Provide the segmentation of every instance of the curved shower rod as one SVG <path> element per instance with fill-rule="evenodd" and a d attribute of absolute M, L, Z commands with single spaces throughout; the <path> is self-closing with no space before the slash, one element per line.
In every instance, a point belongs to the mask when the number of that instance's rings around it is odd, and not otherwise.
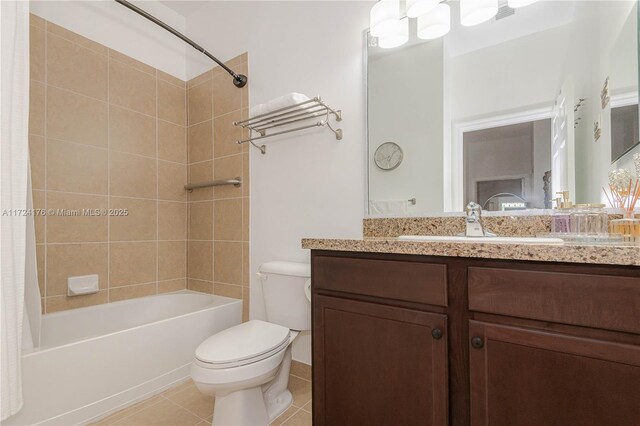
<path fill-rule="evenodd" d="M 114 0 L 118 3 L 126 7 L 142 16 L 168 31 L 208 57 L 214 61 L 233 77 L 233 83 L 236 87 L 241 88 L 247 84 L 247 76 L 241 74 L 237 74 L 231 69 L 199 45 L 184 35 L 140 8 L 125 0 Z"/>

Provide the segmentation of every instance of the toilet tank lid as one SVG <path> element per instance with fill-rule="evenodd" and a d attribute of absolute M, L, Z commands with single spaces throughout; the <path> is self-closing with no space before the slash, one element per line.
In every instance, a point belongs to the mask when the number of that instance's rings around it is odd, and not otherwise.
<path fill-rule="evenodd" d="M 261 264 L 259 268 L 259 272 L 265 274 L 269 273 L 289 276 L 310 277 L 310 264 L 304 263 L 281 261 L 272 261 Z"/>

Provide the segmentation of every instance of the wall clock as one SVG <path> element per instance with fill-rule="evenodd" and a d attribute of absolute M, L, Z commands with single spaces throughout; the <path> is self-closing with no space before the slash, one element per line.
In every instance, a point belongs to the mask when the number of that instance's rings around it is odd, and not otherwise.
<path fill-rule="evenodd" d="M 403 159 L 403 152 L 399 145 L 393 142 L 387 142 L 380 145 L 376 150 L 374 156 L 374 161 L 377 167 L 383 170 L 388 171 L 395 169 L 400 165 Z"/>

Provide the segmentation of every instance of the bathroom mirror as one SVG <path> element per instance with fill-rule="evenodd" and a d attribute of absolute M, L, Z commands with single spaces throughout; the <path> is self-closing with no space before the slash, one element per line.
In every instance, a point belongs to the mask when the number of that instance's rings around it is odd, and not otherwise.
<path fill-rule="evenodd" d="M 496 17 L 476 26 L 464 27 L 460 24 L 459 2 L 447 1 L 451 9 L 451 31 L 435 41 L 418 39 L 416 19 L 409 19 L 409 41 L 400 47 L 382 49 L 378 39 L 366 34 L 367 73 L 368 167 L 368 215 L 423 216 L 462 211 L 468 201 L 476 201 L 488 210 L 506 211 L 551 208 L 558 192 L 569 191 L 571 200 L 577 203 L 603 202 L 602 187 L 608 183 L 608 172 L 613 168 L 624 167 L 632 170 L 632 155 L 638 151 L 638 53 L 637 0 L 630 1 L 538 1 L 526 7 L 512 9 L 503 1 Z M 399 146 L 403 154 L 402 162 L 392 170 L 376 164 L 375 153 L 380 146 L 390 141 Z"/>

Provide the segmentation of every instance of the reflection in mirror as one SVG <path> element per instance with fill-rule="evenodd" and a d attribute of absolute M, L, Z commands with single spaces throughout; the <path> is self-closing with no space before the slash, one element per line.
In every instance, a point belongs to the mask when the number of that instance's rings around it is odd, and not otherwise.
<path fill-rule="evenodd" d="M 475 201 L 491 210 L 549 209 L 558 192 L 569 191 L 571 200 L 577 203 L 595 203 L 603 200 L 602 189 L 612 168 L 631 167 L 633 153 L 638 152 L 638 38 L 636 1 L 539 1 L 525 8 L 511 9 L 503 1 L 497 16 L 479 25 L 468 27 L 461 26 L 458 1 L 448 0 L 451 10 L 451 31 L 444 37 L 429 41 L 417 39 L 414 19 L 409 20 L 410 41 L 398 48 L 382 49 L 374 37 L 367 35 L 367 77 L 369 214 L 422 216 L 451 211 L 461 212 L 468 201 Z M 402 151 L 402 161 L 391 169 L 376 164 L 375 153 L 385 142 L 394 142 Z"/>

